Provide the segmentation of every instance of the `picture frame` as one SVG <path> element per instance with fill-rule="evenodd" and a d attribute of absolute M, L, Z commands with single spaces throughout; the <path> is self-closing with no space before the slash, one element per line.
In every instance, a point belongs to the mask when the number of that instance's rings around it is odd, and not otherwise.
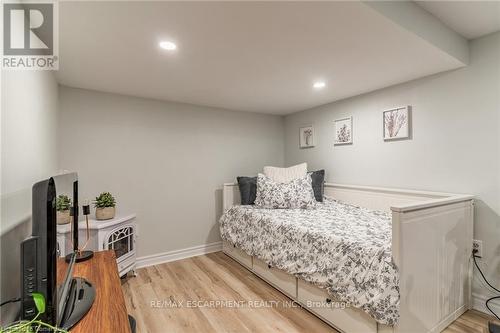
<path fill-rule="evenodd" d="M 299 148 L 303 149 L 304 148 L 311 148 L 315 146 L 314 131 L 314 129 L 312 125 L 307 125 L 309 126 L 300 127 L 299 130 Z"/>
<path fill-rule="evenodd" d="M 383 128 L 383 137 L 384 141 L 389 141 L 404 140 L 411 139 L 411 106 L 408 105 L 406 106 L 397 107 L 385 110 L 382 112 Z"/>
<path fill-rule="evenodd" d="M 352 116 L 344 118 L 338 119 L 334 121 L 335 127 L 335 134 L 334 145 L 347 145 L 353 143 L 353 125 Z"/>

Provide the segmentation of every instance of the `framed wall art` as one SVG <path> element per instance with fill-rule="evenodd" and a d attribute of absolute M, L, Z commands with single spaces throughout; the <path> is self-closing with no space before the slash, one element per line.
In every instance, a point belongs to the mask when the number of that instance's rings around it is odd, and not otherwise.
<path fill-rule="evenodd" d="M 314 137 L 314 130 L 313 126 L 307 126 L 305 127 L 301 127 L 299 130 L 299 136 L 300 134 L 299 141 L 299 147 L 302 148 L 310 148 L 315 146 Z"/>
<path fill-rule="evenodd" d="M 334 145 L 337 145 L 352 144 L 353 140 L 352 117 L 349 117 L 340 119 L 334 121 L 335 125 L 335 138 Z"/>
<path fill-rule="evenodd" d="M 403 106 L 383 111 L 383 137 L 385 141 L 396 140 L 409 139 L 411 136 L 411 121 L 410 106 Z"/>

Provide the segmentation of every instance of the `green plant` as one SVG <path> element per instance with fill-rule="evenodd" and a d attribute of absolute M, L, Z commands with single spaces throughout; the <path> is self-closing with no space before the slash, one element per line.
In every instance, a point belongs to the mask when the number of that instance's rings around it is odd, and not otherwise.
<path fill-rule="evenodd" d="M 56 200 L 56 207 L 57 211 L 64 211 L 69 209 L 71 205 L 71 201 L 69 197 L 66 195 L 59 195 Z"/>
<path fill-rule="evenodd" d="M 108 192 L 103 192 L 95 199 L 94 204 L 95 207 L 98 208 L 115 207 L 116 202 L 114 197 Z"/>
<path fill-rule="evenodd" d="M 47 331 L 59 333 L 68 333 L 67 331 L 53 326 L 42 321 L 37 319 L 45 312 L 46 305 L 44 295 L 40 293 L 33 293 L 32 295 L 36 308 L 38 312 L 36 316 L 30 321 L 22 321 L 14 323 L 4 328 L 0 328 L 0 333 L 36 333 L 40 331 Z"/>

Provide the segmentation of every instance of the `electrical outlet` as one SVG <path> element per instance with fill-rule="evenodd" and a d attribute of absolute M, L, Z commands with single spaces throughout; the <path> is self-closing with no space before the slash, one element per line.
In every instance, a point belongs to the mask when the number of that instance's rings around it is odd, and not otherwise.
<path fill-rule="evenodd" d="M 474 255 L 477 257 L 482 257 L 483 253 L 483 244 L 481 240 L 473 240 L 473 251 L 476 250 L 476 253 Z"/>

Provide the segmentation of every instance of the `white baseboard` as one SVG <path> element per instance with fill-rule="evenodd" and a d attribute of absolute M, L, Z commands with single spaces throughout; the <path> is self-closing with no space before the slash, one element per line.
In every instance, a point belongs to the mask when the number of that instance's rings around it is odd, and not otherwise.
<path fill-rule="evenodd" d="M 201 245 L 183 249 L 175 250 L 167 252 L 150 255 L 137 258 L 137 268 L 146 267 L 159 264 L 178 260 L 192 257 L 214 252 L 222 251 L 222 241 Z"/>
<path fill-rule="evenodd" d="M 472 308 L 478 311 L 485 313 L 489 315 L 493 314 L 487 309 L 485 304 L 486 300 L 493 296 L 487 296 L 480 294 L 476 293 L 472 293 Z M 500 316 L 500 299 L 496 299 L 491 301 L 488 303 L 489 306 L 496 314 Z"/>
<path fill-rule="evenodd" d="M 441 332 L 458 318 L 464 313 L 467 311 L 467 306 L 464 304 L 452 313 L 445 318 L 437 325 L 432 329 L 428 332 Z"/>

